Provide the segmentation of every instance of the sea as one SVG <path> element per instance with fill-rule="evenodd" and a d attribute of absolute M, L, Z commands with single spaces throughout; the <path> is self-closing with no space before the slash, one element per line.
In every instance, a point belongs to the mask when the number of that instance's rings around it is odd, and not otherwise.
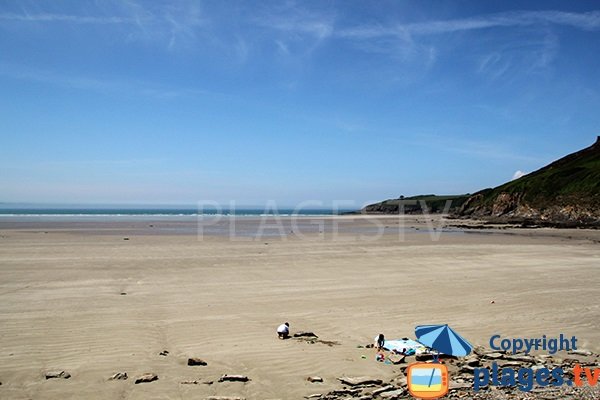
<path fill-rule="evenodd" d="M 270 215 L 288 216 L 299 215 L 313 216 L 336 215 L 352 210 L 312 209 L 306 210 L 285 209 L 277 210 L 247 209 L 225 210 L 204 210 L 200 212 L 196 209 L 165 209 L 159 208 L 145 209 L 98 209 L 94 208 L 84 209 L 23 209 L 19 208 L 15 209 L 7 208 L 9 209 L 0 209 L 0 216 L 188 216 L 211 215 L 259 216 Z"/>
<path fill-rule="evenodd" d="M 403 231 L 424 234 L 439 234 L 443 227 L 413 227 L 409 222 L 406 226 L 401 219 L 393 223 L 385 223 L 376 221 L 354 220 L 354 217 L 340 219 L 332 217 L 356 211 L 356 209 L 324 208 L 314 208 L 240 207 L 234 208 L 222 207 L 176 207 L 130 206 L 118 207 L 100 206 L 96 207 L 42 206 L 9 206 L 5 203 L 0 205 L 0 229 L 26 229 L 44 232 L 52 230 L 76 230 L 81 232 L 112 233 L 125 231 L 129 234 L 191 234 L 217 236 L 255 237 L 294 236 L 301 237 L 305 234 L 348 233 L 359 235 L 371 235 L 374 239 L 383 234 L 397 234 L 403 237 Z M 449 233 L 457 233 L 455 229 L 446 229 L 442 232 Z"/>
<path fill-rule="evenodd" d="M 41 207 L 8 207 L 0 205 L 0 229 L 69 230 L 89 231 L 108 233 L 125 230 L 131 234 L 195 234 L 225 236 L 280 236 L 292 233 L 299 235 L 303 233 L 318 233 L 326 230 L 339 229 L 329 220 L 316 225 L 313 219 L 324 220 L 351 210 L 345 210 L 329 208 L 303 208 L 247 207 L 243 208 L 197 207 Z M 273 218 L 281 218 L 273 223 Z"/>
<path fill-rule="evenodd" d="M 110 207 L 7 207 L 0 206 L 0 217 L 106 217 L 124 218 L 133 217 L 182 217 L 215 216 L 255 217 L 266 216 L 325 216 L 338 215 L 354 210 L 348 209 L 339 209 L 317 208 L 306 209 L 300 208 L 284 208 L 278 209 L 273 207 L 261 208 L 222 208 L 208 207 L 200 209 L 196 207 L 126 207 L 120 208 Z"/>

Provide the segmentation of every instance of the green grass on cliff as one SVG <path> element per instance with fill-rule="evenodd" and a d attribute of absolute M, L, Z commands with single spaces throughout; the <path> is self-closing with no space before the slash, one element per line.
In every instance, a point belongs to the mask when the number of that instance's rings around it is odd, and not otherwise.
<path fill-rule="evenodd" d="M 492 203 L 500 193 L 521 194 L 521 200 L 534 207 L 544 207 L 569 203 L 573 205 L 573 201 L 580 202 L 586 205 L 599 199 L 600 195 L 600 141 L 592 146 L 562 158 L 538 170 L 513 181 L 504 184 L 493 189 L 488 189 L 478 192 L 483 195 L 482 204 L 487 205 Z"/>
<path fill-rule="evenodd" d="M 438 213 L 443 211 L 447 201 L 451 200 L 451 210 L 457 209 L 469 198 L 469 194 L 461 195 L 440 195 L 428 194 L 426 195 L 420 195 L 407 197 L 403 197 L 398 199 L 391 199 L 375 204 L 385 207 L 389 207 L 398 206 L 400 203 L 404 204 L 407 210 L 412 208 L 420 210 L 421 208 L 421 202 L 425 202 L 429 212 Z"/>

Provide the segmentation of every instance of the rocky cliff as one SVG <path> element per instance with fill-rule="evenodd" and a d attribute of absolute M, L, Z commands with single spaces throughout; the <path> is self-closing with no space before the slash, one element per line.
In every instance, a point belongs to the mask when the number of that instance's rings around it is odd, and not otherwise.
<path fill-rule="evenodd" d="M 600 227 L 600 136 L 592 146 L 566 156 L 536 171 L 492 189 L 485 189 L 470 196 L 454 214 L 458 217 L 467 217 L 490 220 L 496 222 L 528 222 L 536 224 L 558 226 L 583 226 Z"/>

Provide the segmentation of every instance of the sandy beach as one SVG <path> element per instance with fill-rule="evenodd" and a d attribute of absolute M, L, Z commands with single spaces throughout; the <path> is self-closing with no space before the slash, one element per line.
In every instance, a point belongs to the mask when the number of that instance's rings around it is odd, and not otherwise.
<path fill-rule="evenodd" d="M 338 217 L 342 228 L 337 236 L 315 228 L 300 236 L 294 234 L 232 240 L 228 236 L 208 233 L 199 239 L 193 221 L 84 222 L 78 223 L 0 221 L 0 398 L 13 399 L 168 399 L 239 396 L 251 399 L 295 399 L 339 387 L 338 376 L 363 375 L 389 378 L 398 373 L 400 367 L 375 362 L 373 349 L 361 348 L 382 331 L 388 338 L 413 337 L 415 325 L 446 322 L 474 344 L 486 346 L 494 333 L 508 337 L 577 336 L 579 348 L 600 352 L 600 305 L 597 300 L 600 293 L 600 232 L 583 230 L 523 229 L 442 232 L 435 242 L 423 218 L 407 217 L 402 223 L 411 228 L 399 235 L 397 217 L 378 218 L 385 229 L 381 237 L 361 237 L 375 225 L 358 217 Z M 321 340 L 338 342 L 333 345 L 276 339 L 275 328 L 284 321 L 290 321 L 291 331 L 313 331 Z M 222 374 L 244 374 L 251 379 L 248 383 L 216 382 Z M 134 385 L 134 378 L 149 371 L 160 376 L 156 382 Z M 44 379 L 48 370 L 66 370 L 72 375 L 70 379 Z M 208 366 L 187 366 L 187 357 L 201 357 Z M 110 375 L 127 371 L 129 380 L 109 381 Z M 250 232 L 256 221 L 241 221 L 242 232 Z M 325 380 L 319 384 L 307 382 L 306 378 L 317 374 Z M 181 384 L 196 379 L 200 384 Z"/>

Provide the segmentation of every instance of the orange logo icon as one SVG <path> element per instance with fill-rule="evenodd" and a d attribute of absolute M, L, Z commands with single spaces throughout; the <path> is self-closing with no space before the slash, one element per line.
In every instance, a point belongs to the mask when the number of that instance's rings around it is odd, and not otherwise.
<path fill-rule="evenodd" d="M 414 397 L 424 399 L 434 399 L 442 397 L 446 395 L 449 388 L 448 369 L 444 364 L 436 363 L 430 363 L 419 362 L 409 365 L 406 371 L 408 388 L 410 394 Z"/>

